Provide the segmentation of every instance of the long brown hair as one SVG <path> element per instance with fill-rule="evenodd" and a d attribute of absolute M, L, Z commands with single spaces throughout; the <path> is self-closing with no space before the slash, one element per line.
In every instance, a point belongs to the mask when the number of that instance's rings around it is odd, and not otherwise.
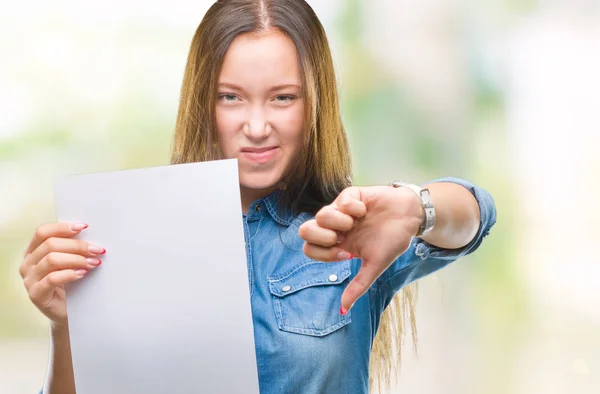
<path fill-rule="evenodd" d="M 278 199 L 281 208 L 295 212 L 309 212 L 314 214 L 323 206 L 331 203 L 343 189 L 351 185 L 351 165 L 346 134 L 341 120 L 334 67 L 328 42 L 324 29 L 311 7 L 303 0 L 218 0 L 206 13 L 193 37 L 183 80 L 171 162 L 175 164 L 213 160 L 222 158 L 218 142 L 215 113 L 218 79 L 225 54 L 233 39 L 244 32 L 257 34 L 278 28 L 296 44 L 302 77 L 303 96 L 305 101 L 305 129 L 304 146 L 288 174 L 281 184 Z M 414 328 L 414 293 L 412 288 L 407 288 L 394 299 L 383 315 L 371 356 L 370 376 L 387 385 L 398 368 L 401 341 L 405 330 L 404 315 L 408 318 Z"/>

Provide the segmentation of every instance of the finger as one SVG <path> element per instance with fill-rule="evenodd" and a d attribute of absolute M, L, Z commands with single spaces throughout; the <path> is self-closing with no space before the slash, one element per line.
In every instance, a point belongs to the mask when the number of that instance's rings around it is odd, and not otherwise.
<path fill-rule="evenodd" d="M 341 306 L 340 313 L 345 314 L 351 309 L 354 304 L 372 285 L 381 273 L 377 266 L 370 264 L 365 264 L 364 262 L 357 274 L 347 286 L 342 295 L 341 300 Z"/>
<path fill-rule="evenodd" d="M 347 231 L 351 230 L 355 223 L 355 219 L 351 216 L 344 213 L 332 206 L 326 206 L 317 213 L 315 218 L 317 222 L 317 224 L 321 227 L 339 231 Z"/>
<path fill-rule="evenodd" d="M 32 285 L 29 290 L 29 295 L 32 302 L 37 306 L 42 308 L 49 304 L 52 299 L 54 289 L 59 286 L 81 279 L 88 271 L 83 269 L 73 270 L 69 269 L 67 270 L 55 271 L 50 273 L 41 280 Z"/>
<path fill-rule="evenodd" d="M 36 230 L 25 253 L 25 258 L 19 268 L 20 275 L 24 278 L 31 267 L 37 263 L 43 256 L 35 256 L 31 258 L 32 253 L 40 247 L 45 242 L 52 237 L 59 238 L 67 238 L 75 236 L 88 227 L 88 225 L 84 223 L 68 223 L 62 222 L 60 223 L 53 223 L 40 225 Z"/>
<path fill-rule="evenodd" d="M 338 247 L 325 247 L 318 245 L 310 243 L 305 243 L 303 247 L 303 251 L 309 258 L 320 261 L 327 262 L 333 262 L 350 259 L 354 257 L 352 254 Z"/>
<path fill-rule="evenodd" d="M 30 254 L 42 244 L 46 240 L 51 237 L 67 238 L 78 234 L 89 226 L 84 223 L 74 223 L 62 222 L 60 223 L 53 223 L 40 225 L 36 230 L 25 254 Z"/>
<path fill-rule="evenodd" d="M 325 228 L 321 227 L 317 224 L 316 220 L 313 219 L 306 222 L 301 225 L 298 231 L 299 236 L 307 242 L 327 247 L 337 245 L 339 240 L 338 235 L 335 231 Z"/>
<path fill-rule="evenodd" d="M 101 260 L 97 258 L 86 257 L 76 254 L 57 252 L 51 252 L 43 257 L 37 265 L 33 266 L 26 278 L 26 282 L 30 283 L 34 283 L 40 280 L 49 274 L 50 272 L 68 269 L 81 269 L 90 270 L 101 264 Z"/>
<path fill-rule="evenodd" d="M 86 257 L 95 257 L 102 255 L 107 251 L 104 248 L 94 245 L 82 240 L 69 238 L 58 238 L 52 237 L 47 239 L 33 251 L 30 255 L 26 257 L 23 264 L 25 267 L 25 271 L 38 263 L 48 254 L 52 252 L 58 252 L 82 255 Z"/>
<path fill-rule="evenodd" d="M 338 196 L 335 201 L 335 204 L 341 212 L 352 216 L 356 218 L 360 218 L 366 215 L 367 211 L 366 206 L 361 200 L 360 188 L 356 187 L 350 187 L 343 190 Z"/>

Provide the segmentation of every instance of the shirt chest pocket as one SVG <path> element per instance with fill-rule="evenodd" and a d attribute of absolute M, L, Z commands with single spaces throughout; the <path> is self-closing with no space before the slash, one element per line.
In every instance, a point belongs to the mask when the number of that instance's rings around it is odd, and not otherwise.
<path fill-rule="evenodd" d="M 351 274 L 349 260 L 333 263 L 325 263 L 312 260 L 306 260 L 283 274 L 268 276 L 269 289 L 273 299 L 274 310 L 279 330 L 314 336 L 324 336 L 346 325 L 351 322 L 351 311 L 344 315 L 340 315 L 340 299 Z"/>

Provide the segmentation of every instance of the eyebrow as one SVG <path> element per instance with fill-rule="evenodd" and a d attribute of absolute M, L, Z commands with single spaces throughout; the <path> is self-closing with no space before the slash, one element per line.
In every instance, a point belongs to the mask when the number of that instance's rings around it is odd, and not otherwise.
<path fill-rule="evenodd" d="M 281 90 L 288 88 L 295 88 L 299 89 L 302 87 L 296 84 L 292 83 L 290 84 L 286 84 L 276 85 L 269 88 L 269 92 L 271 92 Z M 217 85 L 220 87 L 228 88 L 244 92 L 245 91 L 241 86 L 227 82 L 221 82 Z"/>

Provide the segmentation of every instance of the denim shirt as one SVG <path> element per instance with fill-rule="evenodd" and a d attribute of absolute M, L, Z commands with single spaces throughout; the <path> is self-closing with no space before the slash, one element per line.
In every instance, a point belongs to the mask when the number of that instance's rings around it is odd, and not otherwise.
<path fill-rule="evenodd" d="M 472 192 L 479 204 L 481 222 L 477 234 L 471 242 L 461 249 L 451 250 L 435 247 L 418 238 L 413 239 L 408 250 L 387 269 L 346 315 L 340 315 L 340 300 L 344 288 L 357 273 L 361 264 L 360 258 L 331 263 L 324 263 L 310 259 L 302 251 L 303 241 L 298 234 L 299 225 L 312 217 L 308 214 L 282 215 L 276 208 L 276 197 L 272 195 L 254 202 L 244 217 L 244 225 L 260 390 L 261 394 L 304 393 L 316 394 L 369 393 L 369 356 L 382 313 L 397 291 L 414 281 L 440 269 L 459 258 L 476 250 L 497 219 L 495 206 L 491 196 L 484 190 L 464 180 L 453 178 L 443 178 L 432 182 L 453 182 L 462 185 Z"/>
<path fill-rule="evenodd" d="M 345 316 L 339 313 L 341 296 L 345 287 L 358 271 L 362 261 L 358 258 L 331 263 L 324 263 L 310 259 L 302 251 L 304 242 L 298 235 L 298 226 L 313 217 L 305 212 L 297 215 L 283 214 L 277 210 L 275 193 L 252 203 L 247 214 L 243 218 L 259 383 L 261 394 L 282 394 L 297 393 L 320 394 L 360 394 L 369 392 L 369 360 L 372 344 L 379 325 L 381 315 L 397 291 L 414 281 L 442 268 L 460 257 L 475 251 L 496 221 L 496 210 L 491 196 L 484 190 L 464 180 L 453 178 L 443 178 L 431 182 L 452 182 L 462 185 L 472 192 L 479 203 L 481 222 L 476 236 L 468 245 L 460 249 L 451 250 L 435 247 L 418 238 L 413 239 L 407 251 L 392 263 Z"/>

